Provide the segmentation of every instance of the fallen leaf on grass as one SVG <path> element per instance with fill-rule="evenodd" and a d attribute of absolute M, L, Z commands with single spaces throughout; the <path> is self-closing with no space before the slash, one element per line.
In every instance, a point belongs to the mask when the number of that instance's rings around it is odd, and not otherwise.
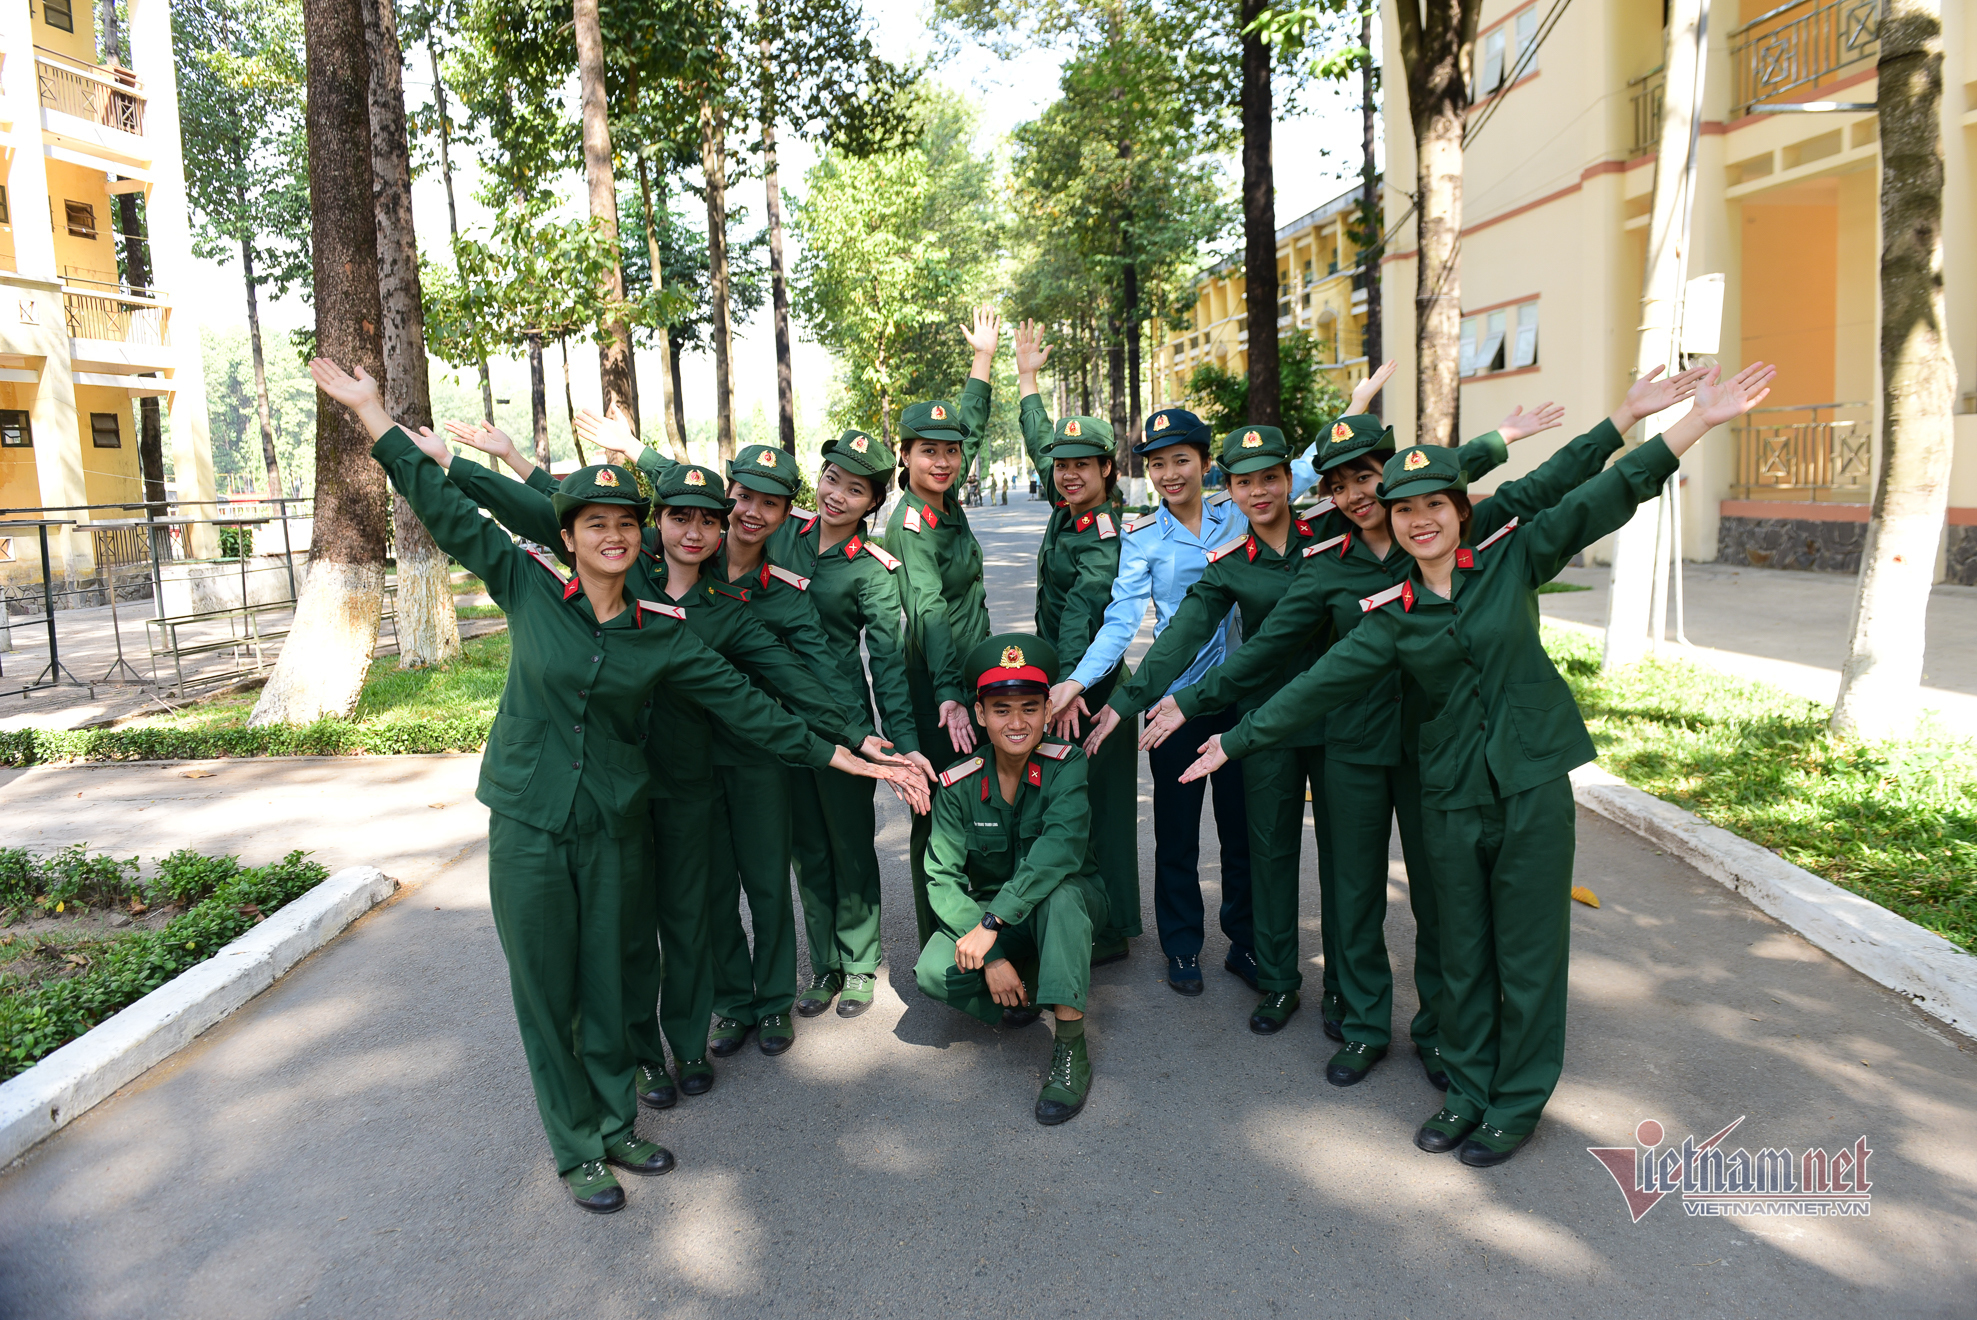
<path fill-rule="evenodd" d="M 1589 888 L 1582 886 L 1574 886 L 1570 892 L 1570 897 L 1576 901 L 1596 909 L 1601 906 L 1598 896 Z"/>

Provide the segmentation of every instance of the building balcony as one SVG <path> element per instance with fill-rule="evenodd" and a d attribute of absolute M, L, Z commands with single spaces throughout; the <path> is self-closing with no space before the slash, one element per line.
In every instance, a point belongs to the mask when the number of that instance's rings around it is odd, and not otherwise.
<path fill-rule="evenodd" d="M 76 370 L 117 375 L 176 370 L 179 361 L 169 336 L 170 302 L 160 290 L 127 291 L 106 282 L 86 281 L 66 276 L 62 291 L 63 308 L 71 343 L 71 363 Z"/>
<path fill-rule="evenodd" d="M 1628 82 L 1633 133 L 1628 159 L 1634 159 L 1658 150 L 1663 117 L 1665 89 L 1665 66 L 1658 67 Z"/>
<path fill-rule="evenodd" d="M 1865 403 L 1829 403 L 1754 409 L 1735 427 L 1736 477 L 1731 488 L 1733 499 L 1791 499 L 1820 502 L 1863 503 L 1872 497 L 1872 407 Z"/>
<path fill-rule="evenodd" d="M 1868 71 L 1878 55 L 1878 26 L 1882 0 L 1795 0 L 1767 12 L 1729 35 L 1733 82 L 1732 113 L 1745 114 L 1755 105 L 1798 99 L 1849 74 Z"/>
<path fill-rule="evenodd" d="M 145 97 L 129 70 L 83 65 L 50 52 L 37 50 L 35 57 L 44 141 L 59 152 L 73 153 L 73 162 L 125 172 L 150 166 L 154 150 L 145 137 Z"/>

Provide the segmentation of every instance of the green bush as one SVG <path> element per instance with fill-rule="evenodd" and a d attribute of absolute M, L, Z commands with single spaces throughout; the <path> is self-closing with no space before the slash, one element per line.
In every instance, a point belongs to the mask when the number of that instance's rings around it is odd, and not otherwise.
<path fill-rule="evenodd" d="M 236 876 L 241 870 L 237 856 L 214 857 L 181 848 L 161 861 L 157 875 L 152 882 L 154 892 L 174 903 L 189 906 L 209 896 L 222 884 Z"/>
<path fill-rule="evenodd" d="M 326 868 L 299 851 L 263 868 L 239 869 L 218 882 L 210 895 L 157 931 L 134 931 L 92 949 L 76 975 L 34 984 L 0 984 L 0 1081 L 6 1080 L 197 963 L 204 961 L 270 913 L 310 890 L 327 876 Z"/>
<path fill-rule="evenodd" d="M 10 917 L 31 908 L 46 914 L 93 906 L 107 906 L 125 901 L 138 892 L 138 858 L 119 860 L 105 856 L 89 856 L 84 844 L 75 844 L 48 856 L 37 856 L 19 848 L 0 849 L 0 912 Z"/>
<path fill-rule="evenodd" d="M 253 554 L 254 529 L 250 527 L 235 527 L 221 526 L 218 530 L 218 540 L 222 558 L 241 558 Z"/>
<path fill-rule="evenodd" d="M 23 766 L 54 761 L 198 760 L 225 757 L 290 755 L 410 754 L 481 750 L 494 717 L 491 711 L 435 720 L 410 719 L 365 725 L 327 719 L 305 726 L 272 726 L 201 729 L 147 726 L 89 730 L 22 729 L 0 732 L 0 765 Z"/>

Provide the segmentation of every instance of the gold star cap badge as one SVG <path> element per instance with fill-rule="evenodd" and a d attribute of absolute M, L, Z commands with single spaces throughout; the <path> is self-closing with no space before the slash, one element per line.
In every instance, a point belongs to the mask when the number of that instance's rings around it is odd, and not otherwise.
<path fill-rule="evenodd" d="M 690 486 L 705 486 L 705 478 L 699 469 L 691 468 L 682 476 L 683 484 Z"/>
<path fill-rule="evenodd" d="M 757 460 L 758 466 L 774 469 L 777 465 L 777 451 L 773 449 L 765 449 L 759 455 Z"/>
<path fill-rule="evenodd" d="M 947 420 L 947 413 L 943 405 L 936 404 L 932 406 L 930 414 L 931 419 L 937 421 L 943 421 Z"/>
<path fill-rule="evenodd" d="M 1024 654 L 1020 647 L 1012 645 L 1004 648 L 999 661 L 999 667 L 1006 669 L 1016 669 L 1024 667 L 1026 662 Z"/>
<path fill-rule="evenodd" d="M 1431 460 L 1425 452 L 1418 449 L 1408 455 L 1403 462 L 1403 470 L 1408 471 L 1414 471 L 1429 466 Z"/>
<path fill-rule="evenodd" d="M 615 488 L 620 485 L 619 479 L 616 473 L 608 467 L 602 467 L 595 473 L 595 485 Z"/>
<path fill-rule="evenodd" d="M 1157 432 L 1166 429 L 1170 424 L 1170 417 L 1163 413 L 1156 416 L 1154 423 L 1153 430 Z"/>
<path fill-rule="evenodd" d="M 1263 447 L 1263 440 L 1257 432 L 1251 431 L 1244 435 L 1240 443 L 1241 447 L 1246 449 Z"/>
<path fill-rule="evenodd" d="M 1335 441 L 1343 441 L 1352 437 L 1352 428 L 1343 421 L 1339 421 L 1332 427 L 1331 438 Z"/>
<path fill-rule="evenodd" d="M 850 448 L 859 453 L 865 453 L 869 448 L 869 438 L 863 435 L 857 435 L 850 442 Z"/>
<path fill-rule="evenodd" d="M 1074 418 L 1066 422 L 1064 428 L 1064 432 L 1066 436 L 1081 436 L 1082 430 L 1080 422 Z"/>

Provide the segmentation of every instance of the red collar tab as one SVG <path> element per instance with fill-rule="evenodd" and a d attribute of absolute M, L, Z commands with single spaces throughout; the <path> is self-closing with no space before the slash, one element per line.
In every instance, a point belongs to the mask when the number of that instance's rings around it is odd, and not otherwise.
<path fill-rule="evenodd" d="M 1307 538 L 1314 535 L 1310 523 L 1304 519 L 1300 518 L 1295 520 L 1296 529 L 1299 535 Z"/>
<path fill-rule="evenodd" d="M 1247 543 L 1246 547 L 1248 560 L 1252 562 L 1257 558 L 1259 551 L 1259 544 L 1253 533 L 1247 539 Z"/>
<path fill-rule="evenodd" d="M 1402 583 L 1401 597 L 1404 611 L 1410 612 L 1414 601 L 1414 595 L 1410 580 Z"/>
<path fill-rule="evenodd" d="M 1073 530 L 1079 532 L 1084 531 L 1094 525 L 1095 517 L 1092 512 L 1087 512 L 1074 523 Z"/>
<path fill-rule="evenodd" d="M 1035 761 L 1029 761 L 1026 767 L 1026 782 L 1032 787 L 1041 788 L 1041 769 Z"/>
<path fill-rule="evenodd" d="M 1348 532 L 1344 536 L 1339 548 L 1339 552 L 1341 559 L 1348 552 L 1351 546 L 1353 538 L 1352 534 Z"/>
<path fill-rule="evenodd" d="M 770 567 L 768 562 L 765 560 L 757 577 L 760 586 L 766 589 L 771 579 Z"/>
<path fill-rule="evenodd" d="M 580 578 L 572 577 L 565 585 L 563 593 L 563 600 L 567 602 L 579 594 L 582 588 Z"/>
<path fill-rule="evenodd" d="M 920 515 L 927 527 L 937 529 L 939 524 L 939 516 L 931 507 L 923 505 L 920 510 Z"/>
<path fill-rule="evenodd" d="M 987 776 L 984 776 L 981 783 L 981 800 L 986 803 L 990 798 L 990 785 Z"/>
<path fill-rule="evenodd" d="M 854 533 L 845 544 L 844 554 L 847 559 L 855 557 L 861 548 L 862 543 L 858 535 Z"/>
<path fill-rule="evenodd" d="M 818 523 L 820 515 L 814 513 L 804 522 L 800 530 L 800 534 L 807 535 Z"/>
<path fill-rule="evenodd" d="M 1475 565 L 1474 551 L 1466 546 L 1457 550 L 1455 558 L 1455 563 L 1457 567 L 1465 569 L 1473 569 Z"/>

